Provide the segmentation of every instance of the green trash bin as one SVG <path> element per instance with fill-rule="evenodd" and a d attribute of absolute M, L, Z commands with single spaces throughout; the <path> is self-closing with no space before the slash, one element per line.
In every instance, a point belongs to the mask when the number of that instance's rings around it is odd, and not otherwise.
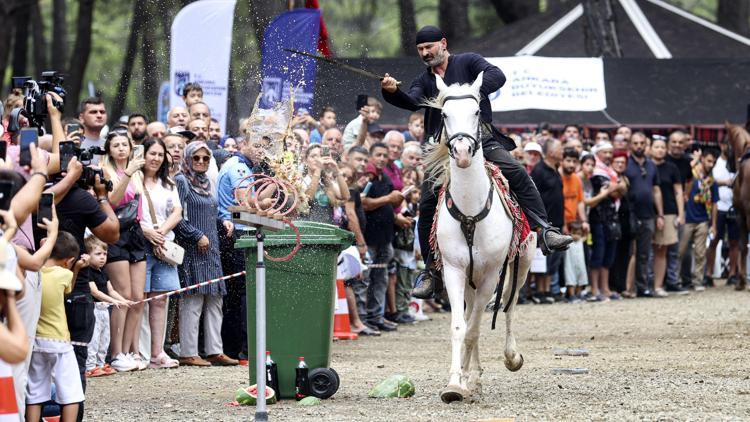
<path fill-rule="evenodd" d="M 265 259 L 266 273 L 266 345 L 278 367 L 280 391 L 276 394 L 281 398 L 294 398 L 296 370 L 299 356 L 303 356 L 309 368 L 329 367 L 336 293 L 335 283 L 337 259 L 340 252 L 352 244 L 354 238 L 352 233 L 328 224 L 304 221 L 294 221 L 295 226 L 300 230 L 302 247 L 289 262 L 275 262 Z M 257 242 L 253 231 L 250 235 L 237 240 L 235 247 L 245 249 L 246 267 L 247 334 L 250 378 L 250 385 L 255 384 L 256 283 L 255 278 Z M 289 227 L 279 232 L 265 232 L 264 249 L 270 256 L 281 257 L 289 253 L 296 243 L 296 236 Z"/>

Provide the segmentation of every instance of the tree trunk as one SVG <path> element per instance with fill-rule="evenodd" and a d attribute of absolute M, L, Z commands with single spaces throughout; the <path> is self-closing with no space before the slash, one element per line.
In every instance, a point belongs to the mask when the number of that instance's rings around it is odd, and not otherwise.
<path fill-rule="evenodd" d="M 747 36 L 750 35 L 750 0 L 719 0 L 717 7 L 717 20 L 719 25 L 736 33 Z"/>
<path fill-rule="evenodd" d="M 533 15 L 539 13 L 539 2 L 524 0 L 491 0 L 498 16 L 504 23 L 508 24 Z"/>
<path fill-rule="evenodd" d="M 250 16 L 258 45 L 258 55 L 262 49 L 264 33 L 266 29 L 273 19 L 279 14 L 286 11 L 288 5 L 286 2 L 275 0 L 246 0 L 249 2 L 250 12 Z"/>
<path fill-rule="evenodd" d="M 47 70 L 47 45 L 44 33 L 44 22 L 42 19 L 38 2 L 34 2 L 31 11 L 32 32 L 33 46 L 34 66 L 37 75 L 40 75 L 43 71 Z"/>
<path fill-rule="evenodd" d="M 83 80 L 91 50 L 91 43 L 93 12 L 95 0 L 80 0 L 77 25 L 76 30 L 76 40 L 72 54 L 69 68 L 67 104 L 65 110 L 67 115 L 77 115 L 77 111 L 81 90 L 83 86 Z"/>
<path fill-rule="evenodd" d="M 67 36 L 66 13 L 66 0 L 54 0 L 53 7 L 53 21 L 52 42 L 51 61 L 53 70 L 64 71 L 67 67 Z"/>
<path fill-rule="evenodd" d="M 144 101 L 144 105 L 143 112 L 149 116 L 155 116 L 158 97 L 159 85 L 158 76 L 158 64 L 156 60 L 155 33 L 155 29 L 156 23 L 154 18 L 156 14 L 152 7 L 147 12 L 142 25 L 141 59 L 143 78 L 143 90 L 142 97 Z"/>
<path fill-rule="evenodd" d="M 440 0 L 438 8 L 439 16 L 439 24 L 447 39 L 451 43 L 459 42 L 470 38 L 470 27 L 468 13 L 468 0 Z"/>
<path fill-rule="evenodd" d="M 116 121 L 122 113 L 127 98 L 127 94 L 130 82 L 133 65 L 136 59 L 138 44 L 138 39 L 142 22 L 145 19 L 143 15 L 147 0 L 135 0 L 134 5 L 130 28 L 130 32 L 122 66 L 120 78 L 118 82 L 116 95 L 112 103 L 112 107 L 109 116 L 112 122 Z"/>
<path fill-rule="evenodd" d="M 18 9 L 16 18 L 17 22 L 15 29 L 13 49 L 12 70 L 14 76 L 25 76 L 27 75 L 36 77 L 39 75 L 31 75 L 28 71 L 27 62 L 28 64 L 29 38 L 29 30 L 31 11 L 31 2 L 25 2 L 24 6 Z"/>
<path fill-rule="evenodd" d="M 417 29 L 416 28 L 415 14 L 413 0 L 399 0 L 400 22 L 401 38 L 400 36 L 401 54 L 404 55 L 412 55 L 414 51 L 415 39 Z"/>

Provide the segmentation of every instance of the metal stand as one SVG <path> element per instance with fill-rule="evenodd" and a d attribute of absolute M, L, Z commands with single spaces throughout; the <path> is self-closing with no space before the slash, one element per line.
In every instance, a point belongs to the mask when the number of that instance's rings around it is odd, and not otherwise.
<path fill-rule="evenodd" d="M 265 235 L 262 230 L 263 225 L 256 225 L 257 254 L 256 271 L 256 377 L 257 391 L 258 395 L 255 416 L 255 421 L 260 422 L 264 422 L 268 421 L 268 414 L 266 406 L 266 375 L 265 360 L 266 338 L 266 296 L 264 254 L 264 241 Z"/>
<path fill-rule="evenodd" d="M 264 255 L 264 242 L 265 236 L 263 229 L 274 231 L 282 230 L 286 225 L 283 221 L 256 214 L 257 211 L 241 206 L 233 206 L 228 208 L 232 215 L 232 221 L 236 224 L 253 226 L 256 230 L 257 251 L 256 272 L 256 380 L 258 396 L 254 421 L 263 422 L 268 421 L 268 414 L 266 404 L 266 371 L 265 367 L 266 335 L 266 285 Z"/>

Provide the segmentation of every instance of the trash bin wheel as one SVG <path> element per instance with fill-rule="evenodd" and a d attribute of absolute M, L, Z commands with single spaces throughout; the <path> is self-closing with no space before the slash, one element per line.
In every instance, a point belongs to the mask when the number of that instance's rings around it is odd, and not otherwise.
<path fill-rule="evenodd" d="M 312 395 L 321 399 L 328 399 L 336 393 L 339 387 L 339 378 L 335 371 L 328 368 L 315 368 L 310 371 L 308 375 L 311 395 Z"/>
<path fill-rule="evenodd" d="M 336 370 L 335 370 L 332 368 L 328 368 L 336 377 L 339 386 L 340 388 L 340 381 L 341 383 L 340 377 Z"/>

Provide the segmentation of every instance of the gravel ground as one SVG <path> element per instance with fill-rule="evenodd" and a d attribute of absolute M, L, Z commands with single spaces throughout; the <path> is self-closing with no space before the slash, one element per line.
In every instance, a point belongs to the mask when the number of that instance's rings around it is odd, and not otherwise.
<path fill-rule="evenodd" d="M 342 377 L 342 387 L 334 397 L 313 408 L 298 406 L 291 400 L 269 407 L 271 420 L 401 421 L 472 420 L 513 417 L 523 420 L 750 420 L 750 372 L 747 358 L 750 347 L 750 295 L 723 286 L 701 293 L 665 299 L 644 299 L 592 304 L 525 305 L 518 308 L 515 328 L 519 349 L 525 357 L 525 366 L 516 374 L 506 370 L 501 359 L 505 330 L 490 331 L 488 313 L 483 324 L 480 353 L 484 369 L 483 394 L 475 403 L 442 404 L 438 394 L 447 381 L 449 361 L 448 314 L 430 314 L 434 319 L 379 337 L 334 343 L 332 365 Z M 171 420 L 252 420 L 254 407 L 235 408 L 227 406 L 237 388 L 248 384 L 246 367 L 226 368 L 184 368 L 116 375 L 89 380 L 86 411 L 88 420 Z M 370 387 L 393 373 L 407 374 L 416 385 L 416 395 L 409 399 L 367 399 Z M 553 348 L 589 348 L 590 357 L 554 357 Z M 583 375 L 551 375 L 551 369 L 561 367 L 586 367 L 591 373 Z"/>

